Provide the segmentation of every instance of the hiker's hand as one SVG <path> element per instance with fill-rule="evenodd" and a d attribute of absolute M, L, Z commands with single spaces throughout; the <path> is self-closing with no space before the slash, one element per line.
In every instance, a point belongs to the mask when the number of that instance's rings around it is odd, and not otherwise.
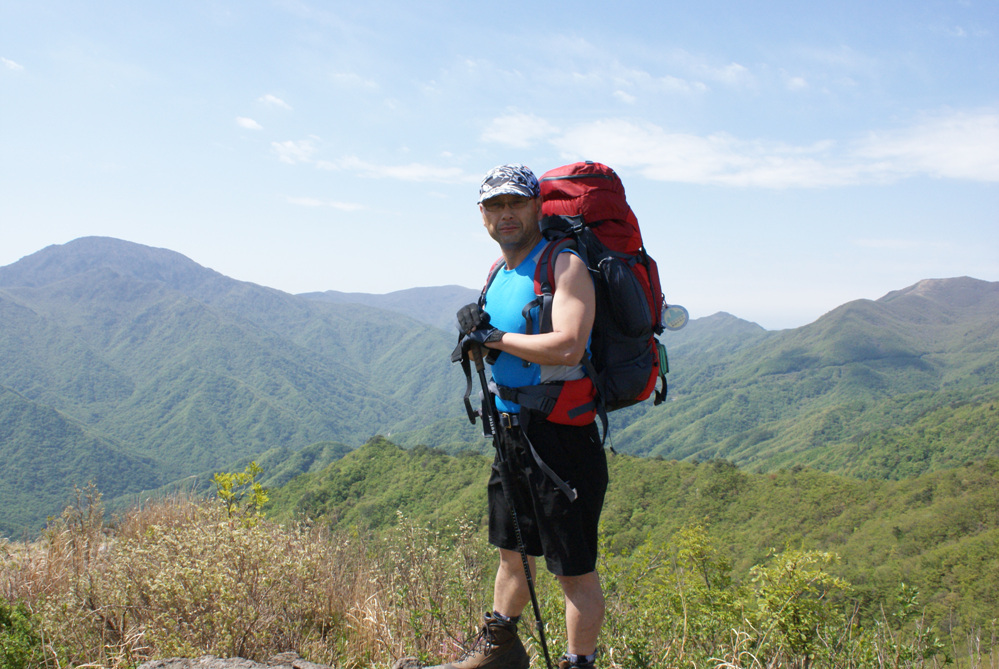
<path fill-rule="evenodd" d="M 487 329 L 490 321 L 490 317 L 488 313 L 484 311 L 478 303 L 471 303 L 458 310 L 457 314 L 458 327 L 462 335 L 467 335 L 474 330 L 479 329 Z"/>
<path fill-rule="evenodd" d="M 482 330 L 477 330 L 461 336 L 457 345 L 451 355 L 451 362 L 456 363 L 465 360 L 477 360 L 481 353 L 480 349 L 485 348 L 486 343 L 499 341 L 505 333 L 501 330 L 488 327 Z M 484 359 L 490 365 L 494 364 L 500 353 L 498 349 L 488 348 Z"/>
<path fill-rule="evenodd" d="M 479 328 L 464 335 L 461 341 L 462 347 L 464 351 L 468 351 L 473 348 L 478 347 L 485 347 L 487 344 L 497 342 L 501 339 L 505 332 L 494 327 L 489 326 L 487 322 L 483 328 L 481 324 Z"/>

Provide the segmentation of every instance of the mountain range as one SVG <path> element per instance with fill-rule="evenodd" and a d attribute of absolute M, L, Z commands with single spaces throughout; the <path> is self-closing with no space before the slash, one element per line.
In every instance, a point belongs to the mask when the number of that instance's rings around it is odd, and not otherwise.
<path fill-rule="evenodd" d="M 450 420 L 457 434 L 459 403 L 441 402 L 441 397 L 459 397 L 465 385 L 451 370 L 448 357 L 455 335 L 399 314 L 360 305 L 309 299 L 225 277 L 174 252 L 107 238 L 82 238 L 61 246 L 51 246 L 0 270 L 0 457 L 4 463 L 0 483 L 1 531 L 10 532 L 59 509 L 73 485 L 95 480 L 108 497 L 140 491 L 279 446 L 295 451 L 315 442 L 333 440 L 358 445 L 375 433 L 391 434 Z M 452 315 L 461 303 L 449 306 Z"/>
<path fill-rule="evenodd" d="M 666 412 L 645 410 L 622 431 L 629 452 L 675 458 L 727 458 L 742 466 L 759 465 L 768 469 L 781 462 L 816 464 L 821 452 L 831 459 L 835 449 L 847 449 L 865 434 L 910 423 L 925 412 L 954 401 L 973 402 L 986 407 L 994 400 L 999 376 L 999 283 L 963 278 L 925 280 L 876 300 L 857 300 L 838 307 L 807 326 L 785 331 L 767 331 L 723 314 L 692 322 L 686 329 L 667 337 L 672 365 L 673 401 Z"/>
<path fill-rule="evenodd" d="M 487 447 L 460 404 L 465 379 L 447 360 L 455 341 L 453 314 L 479 292 L 461 287 L 418 288 L 382 296 L 328 292 L 295 295 L 226 277 L 177 253 L 110 238 L 89 237 L 47 248 L 0 269 L 0 510 L 0 532 L 11 535 L 39 526 L 46 515 L 58 512 L 74 487 L 93 480 L 109 498 L 136 493 L 271 452 L 289 459 L 321 442 L 341 445 L 325 452 L 343 453 L 379 433 L 404 446 L 427 445 L 453 451 Z M 666 406 L 641 405 L 613 413 L 610 443 L 621 452 L 674 459 L 707 460 L 721 458 L 762 471 L 801 463 L 854 476 L 901 477 L 998 454 L 999 284 L 965 277 L 924 281 L 874 300 L 854 300 L 801 328 L 773 332 L 726 313 L 693 320 L 685 329 L 662 336 L 670 355 L 670 394 Z M 925 438 L 942 427 L 962 438 Z M 299 457 L 301 468 L 316 460 Z M 283 466 L 285 481 L 295 472 Z"/>

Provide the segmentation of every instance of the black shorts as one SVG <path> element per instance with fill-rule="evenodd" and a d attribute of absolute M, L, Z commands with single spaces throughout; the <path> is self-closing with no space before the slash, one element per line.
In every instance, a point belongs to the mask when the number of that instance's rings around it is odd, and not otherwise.
<path fill-rule="evenodd" d="M 528 437 L 542 460 L 579 495 L 572 502 L 541 469 L 524 443 L 518 427 L 510 432 L 508 460 L 512 493 L 523 540 L 527 553 L 534 556 L 544 555 L 549 571 L 560 576 L 578 576 L 596 570 L 599 519 L 608 482 L 607 461 L 595 423 L 581 427 L 550 423 L 540 417 L 529 420 Z M 519 551 L 510 509 L 503 489 L 498 455 L 494 461 L 488 487 L 490 543 L 500 548 Z"/>

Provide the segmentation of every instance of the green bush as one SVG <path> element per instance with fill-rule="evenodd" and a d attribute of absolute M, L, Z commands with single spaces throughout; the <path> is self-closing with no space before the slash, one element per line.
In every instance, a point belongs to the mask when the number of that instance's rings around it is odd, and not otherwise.
<path fill-rule="evenodd" d="M 43 657 L 41 638 L 37 630 L 37 622 L 22 601 L 12 605 L 0 599 L 0 669 L 31 669 L 40 665 Z"/>
<path fill-rule="evenodd" d="M 262 474 L 263 470 L 256 461 L 251 461 L 242 473 L 218 472 L 214 474 L 212 481 L 216 488 L 217 497 L 225 509 L 227 518 L 231 519 L 235 516 L 240 516 L 249 525 L 255 524 L 263 515 L 262 508 L 270 498 L 265 489 L 257 480 L 258 476 Z"/>
<path fill-rule="evenodd" d="M 826 568 L 840 560 L 834 553 L 792 549 L 779 553 L 771 551 L 771 563 L 754 567 L 750 572 L 754 591 L 753 625 L 759 634 L 756 644 L 757 655 L 787 658 L 781 664 L 785 666 L 809 666 L 824 647 L 823 641 L 834 634 L 841 615 L 838 610 L 836 595 L 849 590 L 849 584 L 827 572 Z"/>

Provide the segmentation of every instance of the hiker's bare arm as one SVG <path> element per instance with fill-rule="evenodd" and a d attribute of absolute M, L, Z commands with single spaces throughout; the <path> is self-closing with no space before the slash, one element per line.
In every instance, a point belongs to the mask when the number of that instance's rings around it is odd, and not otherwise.
<path fill-rule="evenodd" d="M 499 341 L 487 345 L 533 363 L 548 365 L 577 365 L 584 355 L 595 315 L 595 294 L 592 280 L 583 261 L 573 253 L 560 253 L 555 261 L 555 287 L 552 306 L 552 332 L 535 335 L 505 332 Z"/>

